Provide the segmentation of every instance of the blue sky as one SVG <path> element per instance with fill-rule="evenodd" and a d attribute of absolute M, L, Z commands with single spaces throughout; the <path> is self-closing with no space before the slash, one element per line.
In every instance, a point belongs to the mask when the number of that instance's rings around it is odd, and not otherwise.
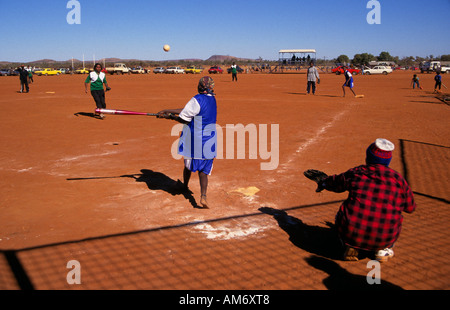
<path fill-rule="evenodd" d="M 246 58 L 260 58 L 276 61 L 279 49 L 317 49 L 317 57 L 329 59 L 345 54 L 352 58 L 355 54 L 367 52 L 377 56 L 384 50 L 395 56 L 421 56 L 450 54 L 450 0 L 379 0 L 381 7 L 381 24 L 369 25 L 365 19 L 370 10 L 366 8 L 368 0 L 225 0 L 221 1 L 177 0 L 78 0 L 81 5 L 81 24 L 68 25 L 66 17 L 71 10 L 66 8 L 68 0 L 26 0 L 20 1 L 0 0 L 0 36 L 1 40 L 0 61 L 11 61 L 26 62 L 45 58 L 57 60 L 82 59 L 84 53 L 85 60 L 114 57 L 126 59 L 159 60 L 191 58 L 207 59 L 212 55 L 227 55 Z M 168 54 L 161 49 L 164 44 L 169 44 L 172 49 Z"/>

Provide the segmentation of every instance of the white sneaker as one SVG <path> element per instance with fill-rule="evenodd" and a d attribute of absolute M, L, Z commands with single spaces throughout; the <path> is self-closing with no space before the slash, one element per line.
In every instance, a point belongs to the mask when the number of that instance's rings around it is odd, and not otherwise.
<path fill-rule="evenodd" d="M 380 263 L 385 262 L 387 262 L 390 258 L 394 257 L 394 251 L 391 249 L 393 248 L 387 248 L 377 251 L 376 256 L 376 260 L 380 262 Z"/>

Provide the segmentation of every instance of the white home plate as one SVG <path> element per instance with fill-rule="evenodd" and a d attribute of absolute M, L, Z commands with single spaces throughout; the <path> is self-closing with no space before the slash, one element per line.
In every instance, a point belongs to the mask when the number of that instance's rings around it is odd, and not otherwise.
<path fill-rule="evenodd" d="M 252 235 L 265 230 L 267 227 L 259 225 L 255 223 L 249 225 L 247 224 L 236 225 L 236 223 L 222 224 L 215 223 L 214 225 L 207 223 L 202 223 L 194 226 L 193 228 L 198 232 L 205 234 L 207 239 L 222 240 L 226 240 L 245 237 Z"/>

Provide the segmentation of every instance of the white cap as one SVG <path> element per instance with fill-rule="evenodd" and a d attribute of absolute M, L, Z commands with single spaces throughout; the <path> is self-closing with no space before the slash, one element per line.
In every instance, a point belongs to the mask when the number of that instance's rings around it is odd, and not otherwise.
<path fill-rule="evenodd" d="M 384 151 L 388 151 L 392 152 L 393 151 L 395 147 L 393 143 L 386 139 L 381 138 L 377 138 L 375 142 L 376 147 Z"/>

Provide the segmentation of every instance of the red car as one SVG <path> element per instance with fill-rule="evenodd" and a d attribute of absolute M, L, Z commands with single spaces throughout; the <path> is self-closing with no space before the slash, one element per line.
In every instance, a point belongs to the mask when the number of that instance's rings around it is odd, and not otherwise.
<path fill-rule="evenodd" d="M 332 73 L 338 74 L 336 75 L 343 74 L 344 72 L 344 70 L 342 66 L 338 66 L 340 67 L 337 67 L 333 69 L 332 68 Z M 348 68 L 347 70 L 353 75 L 359 74 L 360 73 L 360 69 Z"/>
<path fill-rule="evenodd" d="M 217 66 L 214 66 L 212 67 L 208 70 L 209 74 L 223 73 L 223 69 Z"/>

